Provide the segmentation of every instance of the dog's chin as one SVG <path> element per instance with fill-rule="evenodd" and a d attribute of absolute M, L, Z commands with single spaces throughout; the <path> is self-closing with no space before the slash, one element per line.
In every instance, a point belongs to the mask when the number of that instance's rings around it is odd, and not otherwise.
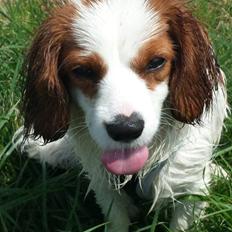
<path fill-rule="evenodd" d="M 149 151 L 147 146 L 143 146 L 138 148 L 133 148 L 113 150 L 108 150 L 104 151 L 101 157 L 101 160 L 106 169 L 111 173 L 115 175 L 132 175 L 139 172 L 145 165 L 145 164 L 148 159 L 149 155 Z"/>

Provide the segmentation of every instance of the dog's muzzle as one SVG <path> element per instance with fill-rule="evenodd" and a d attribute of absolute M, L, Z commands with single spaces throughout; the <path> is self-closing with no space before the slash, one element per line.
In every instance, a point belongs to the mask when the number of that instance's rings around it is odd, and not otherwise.
<path fill-rule="evenodd" d="M 127 143 L 131 142 L 136 139 L 140 137 L 143 131 L 144 127 L 144 121 L 141 116 L 137 113 L 132 113 L 129 117 L 121 114 L 116 116 L 114 119 L 114 121 L 109 123 L 105 123 L 105 125 L 108 135 L 114 140 L 118 142 L 122 142 Z"/>
<path fill-rule="evenodd" d="M 148 158 L 149 152 L 146 146 L 135 148 L 127 148 L 112 150 L 107 150 L 103 152 L 101 159 L 103 164 L 108 171 L 114 174 L 119 175 L 128 175 L 136 173 L 142 168 L 143 168 Z M 132 142 L 141 136 L 144 129 L 144 125 L 145 123 L 141 115 L 137 113 L 132 113 L 129 117 L 124 115 L 117 115 L 111 123 L 105 123 L 106 130 L 108 134 L 114 141 L 124 143 L 128 143 Z"/>

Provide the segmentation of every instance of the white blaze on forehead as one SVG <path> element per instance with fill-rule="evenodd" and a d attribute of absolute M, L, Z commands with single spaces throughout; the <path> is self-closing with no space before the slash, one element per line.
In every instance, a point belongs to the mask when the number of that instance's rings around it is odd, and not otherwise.
<path fill-rule="evenodd" d="M 88 5 L 84 5 L 78 0 L 73 0 L 74 4 L 76 4 L 78 10 L 77 17 L 73 25 L 74 29 L 74 35 L 78 44 L 86 50 L 90 52 L 96 52 L 102 56 L 105 61 L 111 61 L 117 56 L 122 62 L 129 63 L 136 53 L 143 42 L 150 38 L 161 31 L 159 14 L 150 9 L 146 0 L 101 0 Z"/>
<path fill-rule="evenodd" d="M 77 15 L 73 24 L 74 34 L 77 44 L 85 50 L 87 55 L 93 53 L 98 53 L 107 65 L 107 72 L 98 85 L 98 90 L 97 94 L 93 99 L 89 99 L 79 90 L 74 88 L 72 94 L 73 98 L 84 110 L 89 131 L 92 137 L 103 150 L 107 150 L 122 149 L 123 146 L 140 147 L 149 144 L 159 125 L 162 105 L 168 93 L 168 86 L 166 82 L 159 84 L 154 91 L 149 90 L 145 81 L 141 78 L 131 69 L 130 64 L 134 57 L 138 54 L 138 50 L 143 46 L 145 42 L 160 33 L 165 29 L 162 25 L 159 14 L 148 6 L 148 0 L 103 0 L 95 1 L 91 4 L 83 5 L 81 0 L 73 0 L 77 7 Z M 117 142 L 110 138 L 106 131 L 105 124 L 113 121 L 116 115 L 121 114 L 129 115 L 134 112 L 138 112 L 146 122 L 141 136 L 129 145 Z"/>

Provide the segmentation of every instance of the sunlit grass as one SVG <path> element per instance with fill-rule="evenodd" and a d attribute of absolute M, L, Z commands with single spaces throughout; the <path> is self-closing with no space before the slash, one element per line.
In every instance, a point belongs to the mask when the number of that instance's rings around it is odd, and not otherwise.
<path fill-rule="evenodd" d="M 68 170 L 54 169 L 38 164 L 33 160 L 28 160 L 15 152 L 12 147 L 11 138 L 15 131 L 23 122 L 19 111 L 22 80 L 21 71 L 24 56 L 36 29 L 46 15 L 45 11 L 50 7 L 48 1 L 34 0 L 17 0 L 13 1 L 1 1 L 0 6 L 0 184 L 0 232 L 25 232 L 82 231 L 93 228 L 87 231 L 104 231 L 104 222 L 92 193 L 85 199 L 85 193 L 88 184 L 84 177 L 80 175 L 79 170 Z M 207 200 L 210 206 L 203 218 L 191 231 L 210 232 L 223 232 L 232 231 L 232 185 L 231 181 L 232 165 L 232 118 L 226 120 L 226 125 L 220 146 L 216 152 L 217 162 L 226 169 L 229 175 L 228 180 L 218 180 Z M 196 6 L 196 15 L 207 27 L 221 65 L 226 74 L 228 79 L 227 83 L 229 96 L 229 102 L 232 102 L 232 23 L 232 5 L 231 0 L 216 1 L 196 0 L 192 3 Z M 151 214 L 133 226 L 133 231 L 154 231 L 163 230 L 168 225 L 163 223 L 162 218 L 158 218 Z"/>

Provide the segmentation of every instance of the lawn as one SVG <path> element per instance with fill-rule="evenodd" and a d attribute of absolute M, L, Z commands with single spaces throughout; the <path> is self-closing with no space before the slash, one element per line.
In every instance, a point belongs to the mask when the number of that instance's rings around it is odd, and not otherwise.
<path fill-rule="evenodd" d="M 46 15 L 50 5 L 47 0 L 2 0 L 0 4 L 0 184 L 0 232 L 52 232 L 104 231 L 104 221 L 92 193 L 85 197 L 85 193 L 88 186 L 88 182 L 78 169 L 63 170 L 47 167 L 16 153 L 12 146 L 11 139 L 16 129 L 22 125 L 22 119 L 20 113 L 20 100 L 23 78 L 21 74 L 21 69 L 24 56 L 36 29 Z M 225 127 L 220 146 L 215 152 L 215 160 L 226 169 L 229 175 L 228 180 L 215 180 L 210 196 L 204 199 L 211 205 L 200 222 L 196 223 L 190 231 L 195 232 L 227 232 L 232 231 L 232 183 L 231 179 L 232 169 L 232 118 L 226 120 Z M 227 0 L 195 0 L 191 3 L 196 10 L 195 14 L 207 27 L 212 40 L 220 63 L 227 76 L 228 98 L 231 106 L 232 99 L 232 0 Z M 163 212 L 157 223 L 155 214 L 150 214 L 141 221 L 133 226 L 133 231 L 155 231 L 164 231 L 166 224 L 162 222 L 166 212 Z"/>

